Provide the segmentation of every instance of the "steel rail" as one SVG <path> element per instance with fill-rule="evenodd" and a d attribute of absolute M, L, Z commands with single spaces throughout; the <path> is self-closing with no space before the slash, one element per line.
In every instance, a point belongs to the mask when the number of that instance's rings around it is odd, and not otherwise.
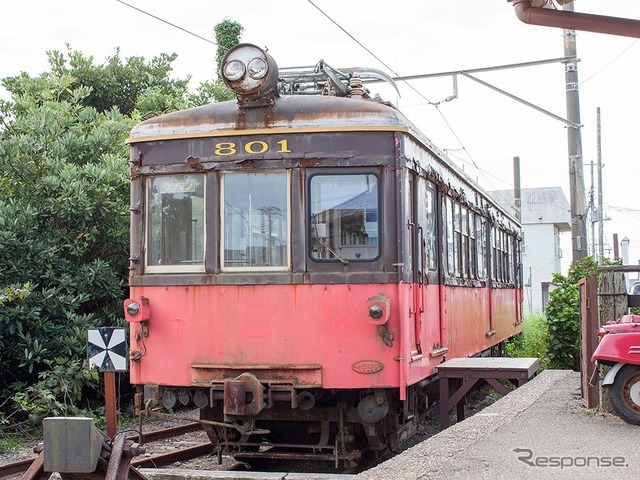
<path fill-rule="evenodd" d="M 145 443 L 149 443 L 166 439 L 192 432 L 202 430 L 202 424 L 195 422 L 182 425 L 180 425 L 163 429 L 146 432 L 142 432 Z M 0 465 L 0 480 L 6 479 L 13 476 L 26 472 L 38 457 L 34 457 L 28 459 L 20 460 Z M 181 460 L 178 456 L 177 460 L 167 462 L 164 457 L 169 458 L 167 454 L 149 457 L 136 461 L 132 461 L 132 465 L 137 466 L 137 462 L 156 462 L 150 465 L 163 465 Z M 135 441 L 139 440 L 139 432 L 127 437 L 128 440 Z M 194 458 L 200 455 L 193 455 L 195 456 L 181 458 L 183 459 L 190 458 Z M 208 453 L 214 448 L 210 443 L 211 447 L 209 452 L 199 454 L 201 455 Z M 176 451 L 176 455 L 183 451 Z M 204 444 L 197 446 L 203 448 Z M 191 449 L 184 449 L 188 451 Z"/>

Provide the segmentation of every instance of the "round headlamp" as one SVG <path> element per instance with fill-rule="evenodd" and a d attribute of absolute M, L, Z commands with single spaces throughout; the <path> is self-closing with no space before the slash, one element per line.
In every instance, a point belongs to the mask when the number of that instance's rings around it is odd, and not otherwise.
<path fill-rule="evenodd" d="M 264 77 L 267 73 L 268 69 L 268 65 L 264 58 L 257 57 L 251 60 L 248 65 L 248 72 L 250 77 L 254 79 L 258 80 Z"/>
<path fill-rule="evenodd" d="M 264 50 L 252 44 L 244 44 L 235 45 L 227 52 L 221 62 L 221 75 L 224 82 L 236 95 L 241 106 L 252 107 L 272 105 L 277 96 L 278 68 L 273 58 Z"/>
<path fill-rule="evenodd" d="M 379 319 L 383 316 L 384 312 L 383 308 L 379 305 L 375 304 L 369 307 L 368 312 L 370 317 L 374 319 Z"/>
<path fill-rule="evenodd" d="M 128 304 L 126 308 L 127 314 L 133 316 L 137 316 L 140 312 L 140 305 L 137 303 L 133 302 L 129 304 Z"/>
<path fill-rule="evenodd" d="M 223 75 L 225 79 L 232 82 L 238 80 L 244 76 L 245 72 L 245 67 L 244 63 L 239 60 L 231 60 L 224 65 L 223 70 Z"/>

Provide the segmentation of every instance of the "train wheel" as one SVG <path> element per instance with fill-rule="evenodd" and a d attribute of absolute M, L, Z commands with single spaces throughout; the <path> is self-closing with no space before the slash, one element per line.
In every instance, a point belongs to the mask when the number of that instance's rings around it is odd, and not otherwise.
<path fill-rule="evenodd" d="M 640 425 L 640 367 L 633 365 L 624 365 L 617 374 L 614 382 L 609 388 L 609 394 L 612 406 L 618 416 L 628 423 L 636 425 Z"/>

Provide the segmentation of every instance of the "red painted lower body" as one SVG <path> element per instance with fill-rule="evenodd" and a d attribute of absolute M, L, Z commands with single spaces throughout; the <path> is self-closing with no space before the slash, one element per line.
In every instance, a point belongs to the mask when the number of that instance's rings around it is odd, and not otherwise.
<path fill-rule="evenodd" d="M 141 286 L 131 288 L 131 296 L 149 298 L 150 314 L 146 337 L 141 323 L 131 322 L 130 349 L 137 360 L 131 363 L 131 383 L 171 386 L 205 386 L 249 371 L 266 383 L 285 382 L 301 388 L 347 389 L 362 388 L 399 388 L 402 400 L 405 387 L 434 374 L 436 366 L 446 358 L 469 356 L 493 346 L 520 331 L 521 291 L 512 289 L 490 290 L 483 288 L 437 286 L 419 286 L 414 284 L 316 285 Z M 382 327 L 369 317 L 366 300 L 382 292 L 389 299 L 390 311 L 388 322 Z M 384 342 L 383 331 L 391 334 L 392 341 Z"/>

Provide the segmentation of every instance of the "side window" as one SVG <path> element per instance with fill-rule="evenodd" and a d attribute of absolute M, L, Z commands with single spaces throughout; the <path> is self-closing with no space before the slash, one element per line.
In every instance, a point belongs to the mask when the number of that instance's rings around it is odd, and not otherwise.
<path fill-rule="evenodd" d="M 497 244 L 498 240 L 497 235 L 498 232 L 496 228 L 491 228 L 490 231 L 491 240 L 490 238 L 491 246 L 491 272 L 490 274 L 493 281 L 498 281 L 500 277 L 498 268 L 500 264 L 499 259 Z"/>
<path fill-rule="evenodd" d="M 469 238 L 468 215 L 468 209 L 465 207 L 461 207 L 461 220 L 462 242 L 461 254 L 462 262 L 462 277 L 469 278 L 469 266 L 470 262 L 469 251 Z"/>
<path fill-rule="evenodd" d="M 150 273 L 175 272 L 204 272 L 205 232 L 205 175 L 172 175 L 151 177 L 147 181 L 146 271 Z"/>
<path fill-rule="evenodd" d="M 453 220 L 454 216 L 453 214 L 454 208 L 453 202 L 448 197 L 443 197 L 443 223 L 445 226 L 445 230 L 447 250 L 447 270 L 450 276 L 455 274 L 455 263 L 454 240 Z"/>
<path fill-rule="evenodd" d="M 475 219 L 476 217 L 474 211 L 468 211 L 468 226 L 469 230 L 468 251 L 469 264 L 468 268 L 469 278 L 478 278 L 477 273 L 477 261 L 476 238 L 476 223 Z"/>
<path fill-rule="evenodd" d="M 480 215 L 476 215 L 476 240 L 477 262 L 477 278 L 480 280 L 484 280 L 486 277 L 486 237 L 485 222 L 484 224 L 483 219 Z"/>
<path fill-rule="evenodd" d="M 455 239 L 454 240 L 455 269 L 455 273 L 457 277 L 462 277 L 463 259 L 462 239 L 461 218 L 461 207 L 459 203 L 452 201 L 453 218 Z"/>
<path fill-rule="evenodd" d="M 287 172 L 269 172 L 267 173 L 225 173 L 221 180 L 221 251 L 223 271 L 252 271 L 288 270 L 290 265 L 289 256 L 289 176 Z"/>
<path fill-rule="evenodd" d="M 310 249 L 310 257 L 317 261 L 360 261 L 376 259 L 380 254 L 380 222 L 378 177 L 370 174 L 354 174 L 332 175 L 317 174 L 310 178 L 309 197 L 310 218 L 309 223 L 311 244 Z"/>
<path fill-rule="evenodd" d="M 435 192 L 431 188 L 427 188 L 427 230 L 426 234 L 427 264 L 429 270 L 437 270 L 437 228 L 436 215 Z"/>

